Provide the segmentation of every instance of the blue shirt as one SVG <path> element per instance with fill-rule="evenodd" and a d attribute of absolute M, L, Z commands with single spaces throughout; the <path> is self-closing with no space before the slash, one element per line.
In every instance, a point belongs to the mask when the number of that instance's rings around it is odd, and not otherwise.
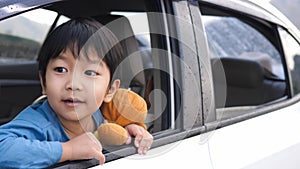
<path fill-rule="evenodd" d="M 65 142 L 69 140 L 69 138 L 65 132 L 58 118 L 50 106 L 47 100 L 33 104 L 25 109 L 12 121 L 4 125 L 0 126 L 0 167 L 15 168 L 42 168 L 47 167 L 59 162 L 62 155 L 62 146 L 61 142 Z M 93 114 L 94 121 L 98 127 L 102 123 L 103 119 L 101 112 L 99 110 Z"/>

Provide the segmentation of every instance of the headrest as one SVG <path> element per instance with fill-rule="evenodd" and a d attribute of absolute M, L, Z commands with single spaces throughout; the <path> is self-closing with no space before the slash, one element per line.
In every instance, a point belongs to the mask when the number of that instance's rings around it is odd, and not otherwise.
<path fill-rule="evenodd" d="M 134 36 L 134 34 L 131 25 L 129 21 L 125 16 L 117 15 L 113 15 L 107 14 L 109 15 L 99 15 L 94 17 L 94 19 L 95 19 L 104 25 L 106 25 L 116 36 L 119 40 L 124 40 L 124 37 L 130 37 Z"/>
<path fill-rule="evenodd" d="M 259 63 L 262 67 L 266 69 L 270 72 L 273 72 L 272 65 L 272 60 L 271 56 L 266 53 L 256 52 L 245 52 L 243 53 L 239 56 L 246 59 L 250 59 L 255 61 Z"/>
<path fill-rule="evenodd" d="M 245 59 L 235 58 L 222 58 L 218 59 L 214 59 L 214 61 L 212 61 L 212 68 L 214 73 L 215 71 L 215 74 L 218 69 L 217 73 L 221 73 L 225 73 L 225 76 L 227 85 L 238 87 L 249 88 L 253 88 L 261 86 L 264 78 L 263 72 L 263 68 L 260 65 L 260 64 L 254 61 Z M 223 65 L 223 68 L 224 72 L 219 71 L 223 69 L 219 67 Z M 218 81 L 218 77 L 214 79 Z M 219 76 L 214 74 L 214 77 Z M 222 65 L 220 63 L 221 61 Z"/>
<path fill-rule="evenodd" d="M 134 75 L 138 73 L 143 67 L 142 57 L 140 55 L 138 43 L 136 38 L 135 37 L 133 30 L 129 21 L 125 16 L 117 15 L 113 15 L 107 14 L 109 15 L 100 15 L 93 17 L 95 19 L 104 25 L 114 33 L 119 41 L 123 49 L 123 55 L 125 60 L 126 57 L 126 61 L 122 62 L 122 64 L 118 66 L 118 71 L 117 69 L 115 73 L 121 80 L 121 87 L 125 88 L 129 88 L 131 83 L 143 84 L 145 80 L 145 79 L 144 75 L 138 76 L 139 77 L 134 77 Z M 127 57 L 130 56 L 132 57 Z"/>

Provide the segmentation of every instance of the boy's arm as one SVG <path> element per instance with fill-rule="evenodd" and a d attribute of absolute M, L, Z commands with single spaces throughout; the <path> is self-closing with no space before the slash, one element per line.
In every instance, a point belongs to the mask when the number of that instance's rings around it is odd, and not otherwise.
<path fill-rule="evenodd" d="M 43 126 L 55 126 L 42 123 L 43 127 L 38 126 L 25 118 L 24 117 L 29 114 L 22 114 L 14 120 L 4 125 L 0 126 L 0 152 L 1 156 L 0 161 L 0 166 L 6 168 L 44 168 L 52 165 L 58 163 L 62 155 L 62 145 L 60 140 L 68 140 L 68 138 L 64 138 L 56 128 L 48 130 L 48 128 Z M 43 118 L 40 118 L 38 113 L 32 116 L 43 120 Z"/>
<path fill-rule="evenodd" d="M 0 166 L 7 168 L 44 168 L 52 165 L 58 162 L 62 154 L 62 147 L 60 142 L 53 142 L 55 141 L 50 142 L 46 141 L 30 140 L 23 137 L 18 137 L 12 133 L 6 133 L 0 128 L 0 152 L 1 156 L 0 161 Z"/>
<path fill-rule="evenodd" d="M 94 137 L 92 133 L 86 133 L 75 138 L 67 142 L 62 143 L 57 141 L 48 141 L 30 140 L 23 137 L 19 137 L 12 132 L 8 132 L 0 128 L 0 152 L 1 156 L 0 161 L 0 166 L 7 168 L 43 168 L 48 167 L 59 162 L 70 160 L 90 159 L 94 158 L 98 159 L 100 164 L 103 164 L 105 161 L 105 157 L 102 153 L 102 147 L 98 140 Z"/>

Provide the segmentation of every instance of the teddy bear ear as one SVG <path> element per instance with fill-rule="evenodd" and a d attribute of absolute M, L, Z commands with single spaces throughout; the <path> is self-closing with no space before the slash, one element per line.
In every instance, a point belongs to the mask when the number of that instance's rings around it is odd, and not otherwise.
<path fill-rule="evenodd" d="M 143 124 L 144 121 L 147 115 L 147 105 L 144 99 L 140 96 L 132 91 L 125 89 L 121 89 L 121 88 L 116 91 L 116 92 L 111 102 L 105 103 L 102 104 L 101 109 L 103 115 L 106 120 L 112 121 L 124 127 L 125 126 L 129 124 L 135 123 L 136 124 Z"/>
<path fill-rule="evenodd" d="M 113 98 L 113 105 L 119 115 L 117 116 L 116 123 L 120 124 L 121 126 L 125 126 L 131 123 L 143 123 L 146 117 L 147 113 L 147 105 L 144 99 L 136 93 L 132 91 L 125 89 L 118 89 L 114 97 Z"/>

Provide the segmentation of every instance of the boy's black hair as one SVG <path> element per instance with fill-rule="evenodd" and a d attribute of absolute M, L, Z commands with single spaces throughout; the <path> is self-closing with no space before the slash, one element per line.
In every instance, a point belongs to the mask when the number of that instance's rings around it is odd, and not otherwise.
<path fill-rule="evenodd" d="M 89 47 L 93 47 L 96 51 L 98 55 L 107 65 L 110 71 L 110 81 L 112 81 L 112 77 L 117 67 L 121 61 L 123 56 L 122 48 L 114 34 L 97 21 L 91 18 L 79 18 L 75 19 L 72 19 L 65 23 L 59 26 L 49 34 L 42 46 L 38 55 L 39 69 L 41 73 L 43 84 L 46 85 L 46 72 L 47 66 L 50 60 L 58 57 L 60 53 L 69 48 L 73 54 L 74 58 L 80 59 L 80 56 L 84 56 L 88 59 L 87 51 Z"/>

